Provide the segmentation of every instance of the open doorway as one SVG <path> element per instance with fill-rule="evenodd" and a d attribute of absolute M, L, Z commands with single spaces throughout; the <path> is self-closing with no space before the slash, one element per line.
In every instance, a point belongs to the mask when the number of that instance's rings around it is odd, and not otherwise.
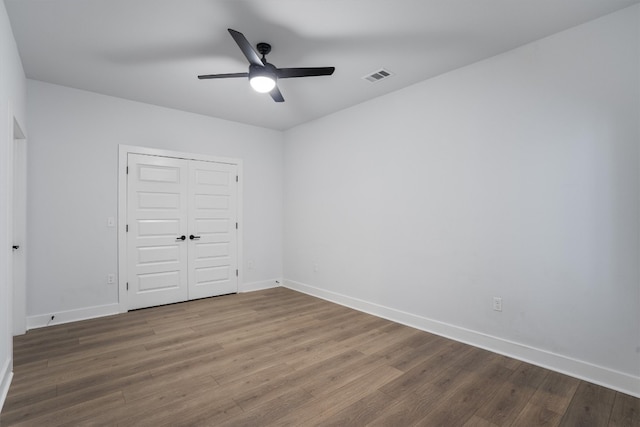
<path fill-rule="evenodd" d="M 13 319 L 13 335 L 20 335 L 26 333 L 26 229 L 27 225 L 26 216 L 27 195 L 26 174 L 27 163 L 26 158 L 26 139 L 23 131 L 14 117 L 13 124 L 13 144 L 9 144 L 12 149 L 9 159 L 13 158 L 11 176 L 11 186 L 13 207 L 10 211 L 10 230 L 13 240 L 11 272 L 12 270 L 12 278 Z"/>

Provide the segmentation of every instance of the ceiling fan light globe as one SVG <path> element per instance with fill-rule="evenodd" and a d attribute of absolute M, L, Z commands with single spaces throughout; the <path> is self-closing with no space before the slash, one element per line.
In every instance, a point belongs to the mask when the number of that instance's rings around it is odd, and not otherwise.
<path fill-rule="evenodd" d="M 252 76 L 250 80 L 250 84 L 253 89 L 257 92 L 262 93 L 267 93 L 274 89 L 276 82 L 273 78 L 263 75 L 256 76 Z"/>

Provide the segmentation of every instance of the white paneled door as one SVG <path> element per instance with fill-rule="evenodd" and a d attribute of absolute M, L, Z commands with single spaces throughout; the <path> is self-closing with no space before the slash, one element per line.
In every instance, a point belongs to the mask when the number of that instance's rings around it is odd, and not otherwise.
<path fill-rule="evenodd" d="M 188 265 L 189 299 L 232 293 L 237 291 L 237 241 L 236 237 L 237 223 L 237 200 L 236 165 L 199 161 L 189 161 L 189 189 L 188 193 L 189 207 L 188 223 L 189 235 Z"/>
<path fill-rule="evenodd" d="M 236 165 L 135 154 L 128 154 L 127 192 L 127 257 L 128 309 L 146 307 L 229 293 L 237 292 L 237 198 Z"/>

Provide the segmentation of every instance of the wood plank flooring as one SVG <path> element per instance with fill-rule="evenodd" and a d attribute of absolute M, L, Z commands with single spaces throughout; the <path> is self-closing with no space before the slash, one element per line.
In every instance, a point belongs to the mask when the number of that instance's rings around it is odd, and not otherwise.
<path fill-rule="evenodd" d="M 212 298 L 131 312 L 120 315 L 34 330 L 14 339 L 15 376 L 0 418 L 1 426 L 281 426 L 364 426 L 640 426 L 640 399 L 570 377 L 356 311 L 283 288 Z"/>

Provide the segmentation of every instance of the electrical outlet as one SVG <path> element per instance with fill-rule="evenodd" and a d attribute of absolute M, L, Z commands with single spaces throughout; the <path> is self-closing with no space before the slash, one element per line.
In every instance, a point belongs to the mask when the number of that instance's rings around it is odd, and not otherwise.
<path fill-rule="evenodd" d="M 501 312 L 502 310 L 502 298 L 498 297 L 493 297 L 493 310 Z"/>
<path fill-rule="evenodd" d="M 107 277 L 107 284 L 114 284 L 115 282 L 115 275 L 113 274 L 108 274 Z"/>

